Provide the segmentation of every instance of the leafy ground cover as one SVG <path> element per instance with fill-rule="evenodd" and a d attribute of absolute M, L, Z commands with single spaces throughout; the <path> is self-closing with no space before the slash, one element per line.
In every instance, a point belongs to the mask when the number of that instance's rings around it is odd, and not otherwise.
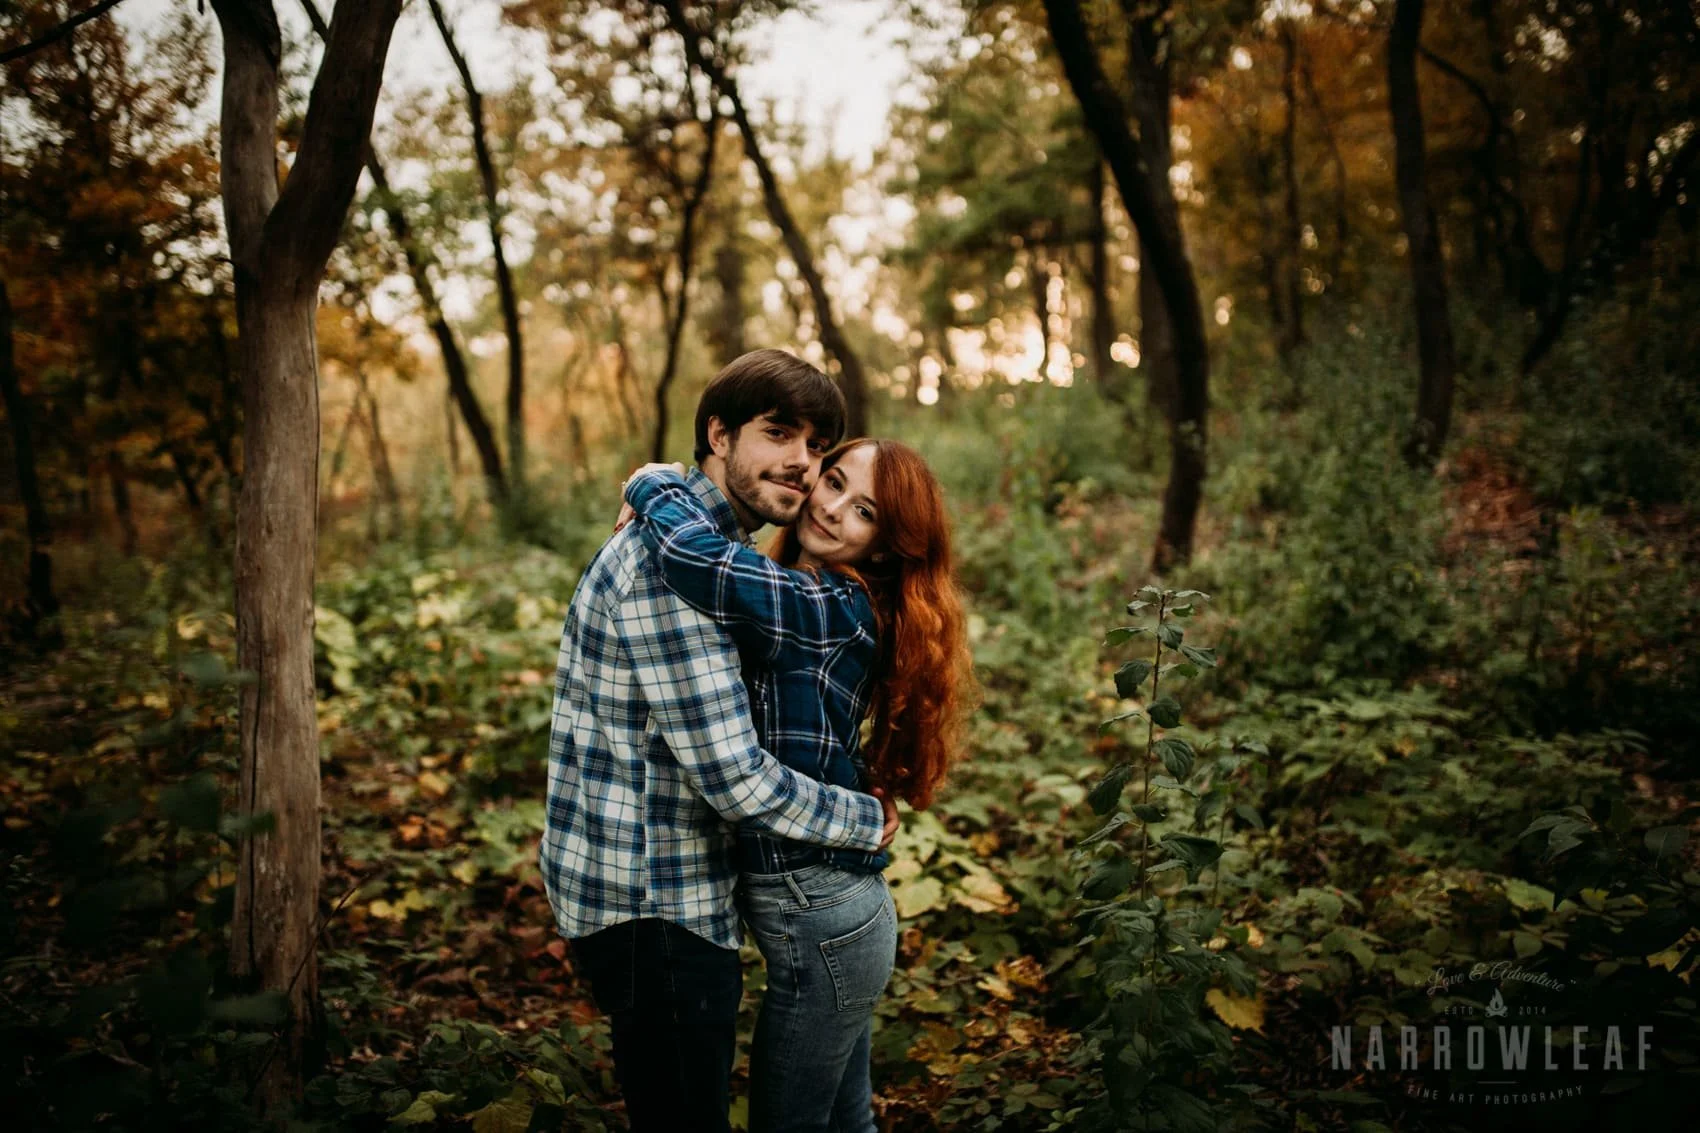
<path fill-rule="evenodd" d="M 1568 502 L 1537 486 L 1495 440 L 1505 421 L 1481 410 L 1436 482 L 1404 473 L 1373 413 L 1346 413 L 1339 398 L 1272 416 L 1248 405 L 1225 433 L 1200 555 L 1181 584 L 1210 593 L 1172 627 L 1171 661 L 1198 671 L 1167 709 L 1147 691 L 1124 605 L 1139 598 L 1156 494 L 1118 418 L 1078 391 L 1009 412 L 965 401 L 912 432 L 950 482 L 980 688 L 968 758 L 932 812 L 908 815 L 889 876 L 903 923 L 896 974 L 877 1015 L 875 1078 L 881 1119 L 894 1129 L 1469 1128 L 1470 1111 L 1410 1100 L 1408 1078 L 1330 1067 L 1330 1027 L 1400 1026 L 1469 996 L 1434 985 L 1434 973 L 1510 961 L 1569 982 L 1568 1020 L 1600 1009 L 1657 1026 L 1656 1066 L 1539 1117 L 1550 1128 L 1627 1127 L 1668 1116 L 1696 1084 L 1700 886 L 1691 843 L 1699 597 L 1694 526 L 1680 507 Z M 325 827 L 321 987 L 331 1040 L 299 1120 L 323 1128 L 620 1129 L 604 1027 L 554 932 L 535 866 L 555 640 L 577 570 L 599 532 L 589 512 L 549 550 L 455 534 L 338 559 L 321 572 L 318 624 Z M 230 846 L 249 835 L 223 813 L 235 763 L 233 637 L 225 580 L 190 553 L 160 564 L 99 562 L 91 553 L 66 617 L 63 651 L 11 664 L 0 687 L 6 898 L 0 1058 L 28 1127 L 250 1128 L 249 1089 L 268 1056 L 278 1004 L 225 987 L 220 941 L 231 903 Z M 1146 829 L 1180 864 L 1147 874 Z M 1143 795 L 1147 765 L 1174 785 Z"/>

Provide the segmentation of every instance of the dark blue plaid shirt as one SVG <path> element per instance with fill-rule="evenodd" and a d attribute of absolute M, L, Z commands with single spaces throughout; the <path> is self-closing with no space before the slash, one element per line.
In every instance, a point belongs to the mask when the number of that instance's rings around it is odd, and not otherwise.
<path fill-rule="evenodd" d="M 864 587 L 841 574 L 787 569 L 743 543 L 728 539 L 681 477 L 662 470 L 632 477 L 625 494 L 638 517 L 639 536 L 670 590 L 729 630 L 741 651 L 756 729 L 765 749 L 787 766 L 819 781 L 856 790 L 869 789 L 860 757 L 860 727 L 869 705 L 878 650 L 875 613 Z M 822 862 L 861 872 L 879 872 L 888 861 L 884 854 L 822 847 L 774 837 L 745 824 L 740 830 L 740 865 L 746 872 L 780 872 Z"/>
<path fill-rule="evenodd" d="M 741 933 L 734 901 L 737 869 L 733 823 L 839 847 L 877 849 L 883 830 L 881 806 L 868 795 L 841 790 L 784 766 L 762 750 L 753 722 L 738 650 L 727 630 L 668 590 L 633 523 L 607 541 L 580 577 L 562 632 L 552 724 L 545 829 L 539 853 L 541 873 L 561 935 L 574 939 L 636 918 L 664 918 L 725 948 L 737 948 Z M 710 479 L 693 471 L 688 489 L 727 541 L 740 533 L 730 505 Z"/>

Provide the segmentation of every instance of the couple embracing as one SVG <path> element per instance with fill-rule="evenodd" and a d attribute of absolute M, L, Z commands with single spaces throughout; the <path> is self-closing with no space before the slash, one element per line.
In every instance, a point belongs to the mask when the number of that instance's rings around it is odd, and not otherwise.
<path fill-rule="evenodd" d="M 611 1026 L 615 1067 L 634 1130 L 726 1130 L 742 974 L 738 949 L 746 924 L 767 963 L 767 984 L 751 1050 L 751 1130 L 871 1131 L 870 1023 L 894 964 L 898 922 L 882 872 L 898 822 L 896 799 L 925 808 L 955 754 L 969 666 L 941 489 L 923 460 L 909 447 L 887 440 L 843 440 L 845 404 L 837 385 L 814 367 L 780 350 L 760 350 L 733 360 L 707 387 L 696 410 L 695 469 L 649 464 L 626 481 L 624 521 L 585 569 L 563 627 L 552 725 L 546 824 L 539 860 L 558 927 Z M 754 549 L 749 534 L 767 523 L 782 528 L 766 555 Z"/>

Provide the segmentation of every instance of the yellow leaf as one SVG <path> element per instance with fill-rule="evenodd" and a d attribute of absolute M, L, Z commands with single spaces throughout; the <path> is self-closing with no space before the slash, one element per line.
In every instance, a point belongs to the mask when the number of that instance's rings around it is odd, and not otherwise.
<path fill-rule="evenodd" d="M 984 913 L 1013 911 L 1015 904 L 1005 889 L 992 874 L 983 870 L 973 870 L 966 874 L 959 884 L 959 890 L 954 896 L 955 902 L 974 912 Z"/>
<path fill-rule="evenodd" d="M 892 862 L 884 874 L 889 884 L 896 885 L 919 876 L 922 870 L 922 864 L 917 860 L 910 858 L 902 858 Z"/>
<path fill-rule="evenodd" d="M 906 884 L 897 885 L 891 889 L 897 911 L 902 918 L 911 919 L 925 912 L 941 909 L 944 904 L 943 886 L 937 878 L 923 877 Z"/>
<path fill-rule="evenodd" d="M 436 798 L 447 794 L 452 785 L 451 780 L 441 773 L 434 771 L 426 771 L 419 776 L 418 781 L 421 792 L 430 797 Z"/>
<path fill-rule="evenodd" d="M 986 991 L 999 1000 L 1009 1002 L 1015 1000 L 1015 993 L 1012 987 L 1004 980 L 996 976 L 989 975 L 978 981 L 977 986 Z"/>
<path fill-rule="evenodd" d="M 1240 997 L 1213 987 L 1206 993 L 1206 1002 L 1224 1023 L 1232 1028 L 1263 1033 L 1264 1019 L 1264 1005 L 1260 997 Z"/>
<path fill-rule="evenodd" d="M 450 874 L 467 886 L 475 883 L 480 873 L 478 865 L 470 859 L 462 859 L 454 864 L 450 870 Z"/>

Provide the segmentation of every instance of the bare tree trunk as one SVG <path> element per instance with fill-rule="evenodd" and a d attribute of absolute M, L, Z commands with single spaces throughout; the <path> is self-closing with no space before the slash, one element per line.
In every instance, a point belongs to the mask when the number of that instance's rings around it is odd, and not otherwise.
<path fill-rule="evenodd" d="M 1051 275 L 1044 248 L 1040 245 L 1029 242 L 1028 251 L 1027 280 L 1032 304 L 1038 323 L 1042 345 L 1042 354 L 1039 369 L 1043 375 L 1050 356 L 1052 338 L 1048 307 L 1048 294 Z"/>
<path fill-rule="evenodd" d="M 1404 453 L 1408 462 L 1417 467 L 1432 465 L 1442 450 L 1448 432 L 1455 372 L 1455 362 L 1444 265 L 1437 222 L 1428 199 L 1424 128 L 1415 65 L 1423 16 L 1423 0 L 1396 0 L 1388 48 L 1389 100 L 1395 144 L 1396 177 L 1412 275 L 1418 334 L 1420 374 L 1415 424 Z"/>
<path fill-rule="evenodd" d="M 305 1074 L 320 1054 L 322 1027 L 315 956 L 320 863 L 319 758 L 313 670 L 314 578 L 319 430 L 315 320 L 318 287 L 354 195 L 381 81 L 383 64 L 403 0 L 351 0 L 336 7 L 294 162 L 280 192 L 276 159 L 282 41 L 271 0 L 212 0 L 225 41 L 221 124 L 221 183 L 236 287 L 239 361 L 244 414 L 244 478 L 237 510 L 236 597 L 238 664 L 254 678 L 241 688 L 238 816 L 251 823 L 269 815 L 269 828 L 240 842 L 229 962 L 238 981 L 284 995 L 292 1015 L 258 1085 L 274 1106 L 299 1095 Z"/>
<path fill-rule="evenodd" d="M 729 101 L 748 156 L 757 172 L 767 210 L 810 293 L 822 343 L 839 364 L 839 381 L 846 398 L 848 412 L 847 429 L 850 436 L 865 435 L 867 427 L 867 382 L 859 358 L 850 347 L 837 320 L 813 256 L 784 199 L 775 176 L 760 147 L 759 139 L 744 107 L 736 84 L 717 61 L 709 59 L 703 49 L 701 33 L 687 20 L 681 0 L 658 0 L 664 7 L 674 31 L 682 38 L 688 63 L 709 77 L 716 90 Z"/>
<path fill-rule="evenodd" d="M 24 504 L 28 544 L 27 595 L 23 616 L 26 629 L 32 636 L 38 633 L 43 621 L 57 613 L 59 604 L 52 585 L 51 532 L 40 491 L 35 455 L 33 422 L 16 373 L 12 311 L 6 284 L 0 279 L 0 390 L 10 426 L 15 467 L 20 495 Z"/>
<path fill-rule="evenodd" d="M 427 266 L 428 258 L 419 245 L 411 222 L 389 182 L 387 172 L 374 151 L 368 146 L 364 164 L 402 254 L 443 362 L 451 406 L 459 409 L 478 456 L 490 500 L 500 508 L 508 498 L 508 482 L 492 429 L 472 387 L 469 368 L 453 330 L 443 312 Z M 301 0 L 308 18 L 321 40 L 327 39 L 328 29 L 313 0 Z M 458 477 L 460 464 L 458 438 L 451 410 L 448 439 L 451 455 L 451 472 Z"/>
<path fill-rule="evenodd" d="M 718 354 L 717 365 L 724 365 L 746 352 L 744 325 L 743 291 L 745 276 L 744 258 L 738 247 L 735 222 L 715 253 L 714 273 L 719 292 L 718 302 L 712 322 L 711 337 Z"/>
<path fill-rule="evenodd" d="M 1114 316 L 1109 289 L 1108 226 L 1105 219 L 1105 173 L 1101 156 L 1092 166 L 1088 176 L 1091 217 L 1089 223 L 1089 272 L 1091 315 L 1091 358 L 1094 375 L 1101 391 L 1113 400 L 1120 401 L 1125 397 L 1124 386 L 1111 354 L 1115 338 Z"/>
<path fill-rule="evenodd" d="M 458 478 L 461 461 L 458 429 L 457 406 L 451 390 L 445 399 L 446 421 L 446 435 L 449 457 L 451 479 Z"/>
<path fill-rule="evenodd" d="M 379 493 L 390 513 L 392 527 L 400 524 L 402 514 L 399 487 L 382 432 L 379 406 L 364 370 L 356 369 L 355 374 L 366 409 L 363 420 L 366 428 L 369 456 Z"/>
<path fill-rule="evenodd" d="M 1161 571 L 1189 559 L 1206 468 L 1209 358 L 1203 315 L 1168 175 L 1167 133 L 1148 130 L 1139 108 L 1162 94 L 1166 121 L 1166 83 L 1157 77 L 1162 69 L 1140 33 L 1129 37 L 1135 108 L 1141 125 L 1138 137 L 1130 126 L 1127 111 L 1103 73 L 1076 0 L 1045 0 L 1045 8 L 1058 54 L 1087 124 L 1099 141 L 1141 242 L 1141 273 L 1151 273 L 1160 288 L 1174 338 L 1176 370 L 1175 399 L 1169 418 L 1171 465 L 1157 541 L 1153 554 L 1153 569 Z M 1148 26 L 1167 26 L 1162 11 Z M 1147 144 L 1160 138 L 1163 152 L 1161 156 Z"/>
<path fill-rule="evenodd" d="M 474 81 L 468 63 L 458 47 L 439 0 L 428 0 L 432 16 L 460 77 L 467 100 L 476 162 L 485 204 L 486 216 L 494 252 L 494 268 L 508 349 L 508 382 L 506 400 L 506 420 L 510 484 L 521 491 L 526 483 L 524 414 L 524 355 L 516 290 L 504 252 L 498 180 L 488 143 L 482 96 Z"/>
<path fill-rule="evenodd" d="M 676 259 L 679 278 L 677 293 L 670 305 L 664 279 L 661 290 L 664 310 L 668 318 L 666 356 L 655 392 L 655 419 L 651 455 L 652 462 L 662 462 L 669 424 L 668 398 L 676 374 L 682 336 L 688 313 L 695 254 L 697 217 L 706 198 L 713 174 L 713 164 L 720 125 L 718 109 L 712 98 L 709 119 L 704 125 L 705 133 L 704 147 L 697 175 L 690 189 L 684 196 L 680 232 L 676 252 Z"/>
<path fill-rule="evenodd" d="M 1297 34 L 1292 18 L 1284 17 L 1276 22 L 1283 53 L 1282 91 L 1286 113 L 1282 137 L 1284 188 L 1284 225 L 1282 282 L 1287 296 L 1285 305 L 1287 317 L 1279 347 L 1283 356 L 1290 357 L 1305 341 L 1301 271 L 1302 227 L 1296 147 L 1298 111 L 1297 84 L 1298 60 Z"/>
<path fill-rule="evenodd" d="M 1307 96 L 1314 116 L 1329 152 L 1329 160 L 1334 172 L 1334 240 L 1328 255 L 1329 274 L 1337 283 L 1342 273 L 1345 251 L 1349 235 L 1349 219 L 1346 166 L 1333 128 L 1318 92 L 1308 58 L 1301 53 L 1300 68 Z"/>
<path fill-rule="evenodd" d="M 127 556 L 135 556 L 139 543 L 139 536 L 134 517 L 132 502 L 128 486 L 128 472 L 121 458 L 114 453 L 104 463 L 109 480 L 115 518 L 119 526 L 122 552 Z"/>

